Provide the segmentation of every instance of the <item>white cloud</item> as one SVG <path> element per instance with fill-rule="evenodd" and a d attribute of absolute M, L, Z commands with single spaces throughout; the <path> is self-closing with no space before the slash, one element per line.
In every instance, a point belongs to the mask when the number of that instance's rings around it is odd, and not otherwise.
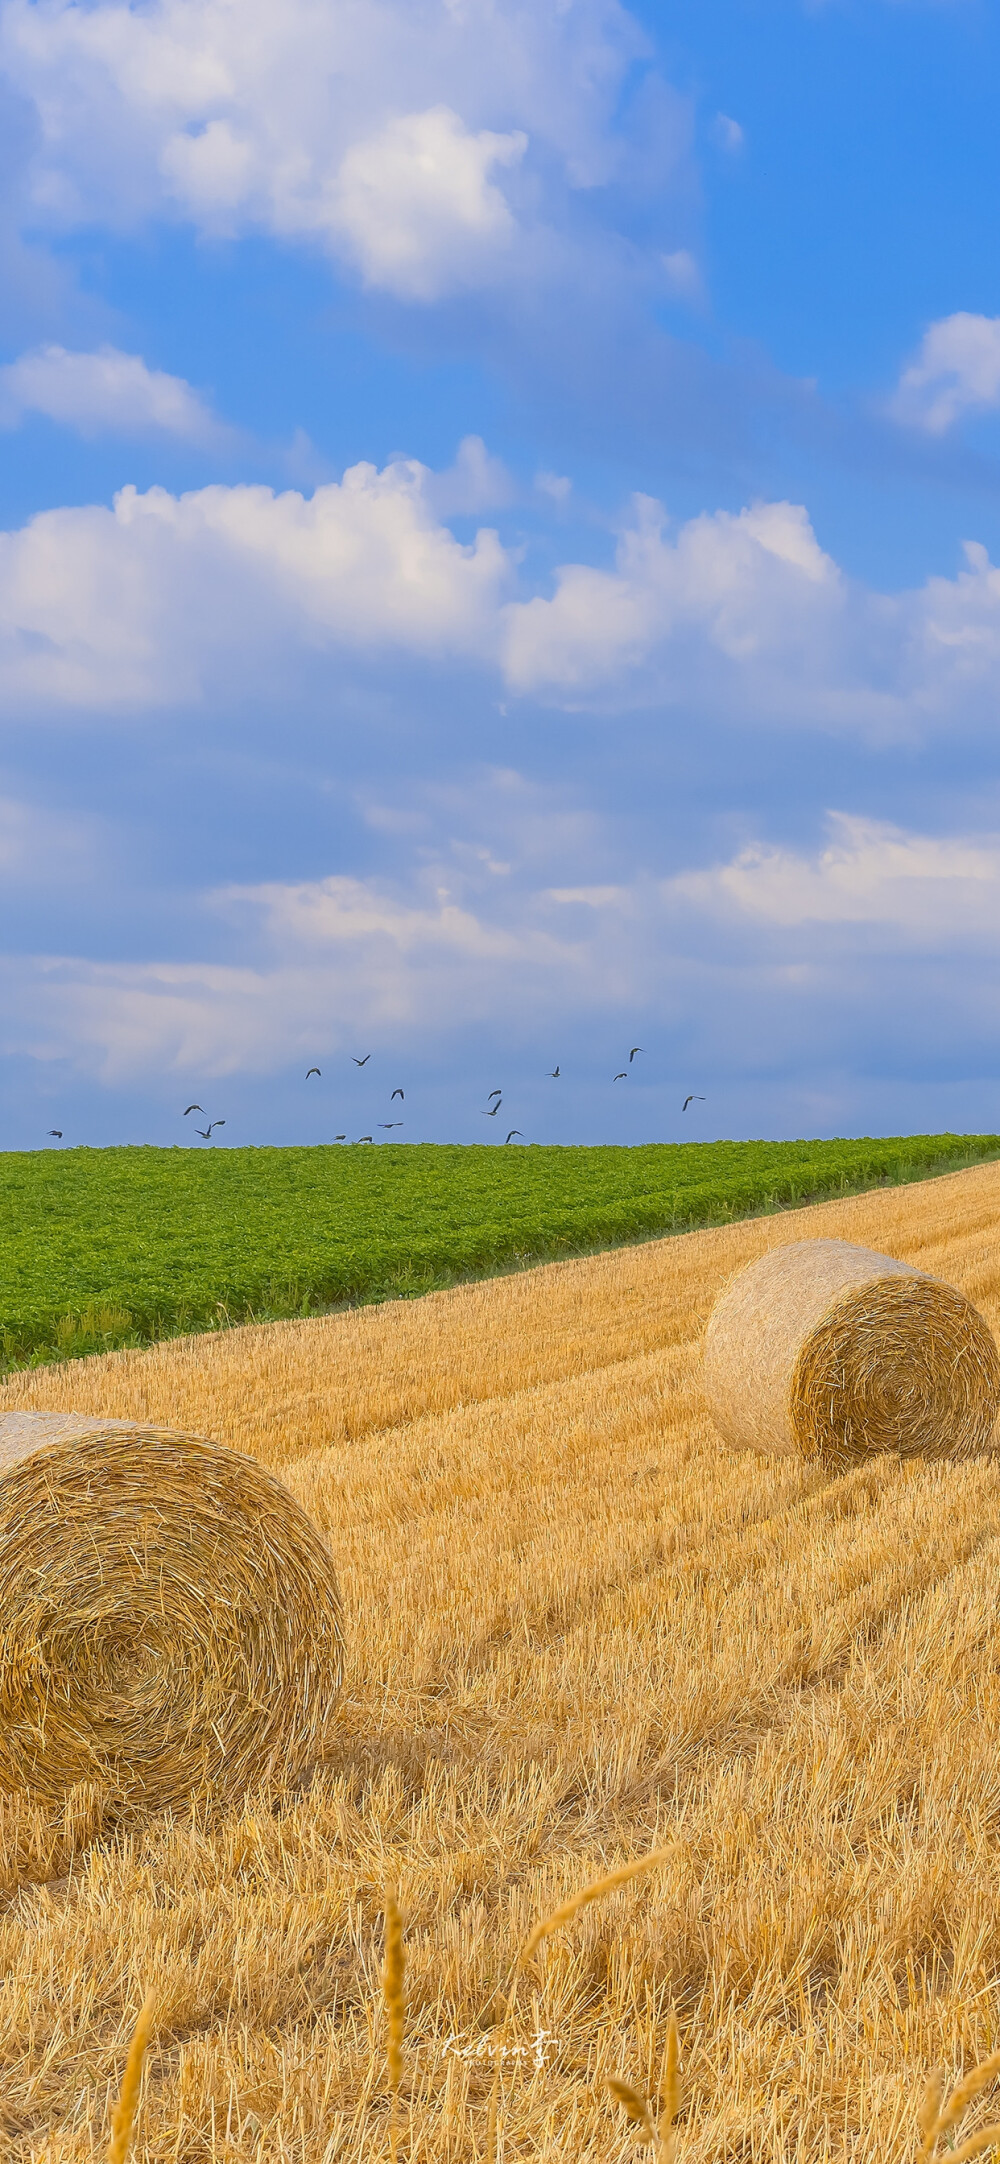
<path fill-rule="evenodd" d="M 317 239 L 357 265 L 366 282 L 416 301 L 524 268 L 524 254 L 511 251 L 515 230 L 538 226 L 563 190 L 589 190 L 627 167 L 627 148 L 616 133 L 618 97 L 626 72 L 648 51 L 641 32 L 618 0 L 574 0 L 573 6 L 536 6 L 525 0 L 270 0 L 149 0 L 139 9 L 118 0 L 6 0 L 0 11 L 0 57 L 16 87 L 36 108 L 41 140 L 30 175 L 34 212 L 59 227 L 99 220 L 120 228 L 163 213 L 185 216 L 207 233 L 263 230 L 286 238 Z M 513 197 L 509 184 L 523 160 L 532 168 L 531 188 Z"/>
<path fill-rule="evenodd" d="M 630 889 L 616 885 L 585 886 L 549 888 L 546 892 L 546 899 L 557 906 L 581 906 L 597 910 L 611 908 L 629 908 L 631 899 Z"/>
<path fill-rule="evenodd" d="M 480 512 L 509 505 L 516 494 L 512 478 L 501 460 L 489 453 L 481 437 L 471 434 L 460 442 L 453 465 L 441 473 L 427 474 L 424 483 L 424 495 L 428 504 L 439 518 L 474 515 Z"/>
<path fill-rule="evenodd" d="M 106 345 L 94 352 L 72 352 L 54 343 L 29 353 L 0 369 L 0 427 L 15 428 L 26 415 L 37 413 L 88 436 L 107 433 L 131 437 L 162 432 L 191 443 L 211 446 L 227 434 L 186 380 L 148 367 L 142 358 Z"/>
<path fill-rule="evenodd" d="M 67 705 L 146 706 L 200 699 L 212 674 L 238 697 L 252 686 L 263 652 L 292 660 L 308 649 L 404 650 L 423 655 L 490 655 L 496 642 L 498 602 L 508 579 L 508 562 L 494 534 L 484 529 L 464 547 L 435 519 L 424 498 L 425 468 L 398 462 L 382 471 L 360 464 L 307 498 L 292 489 L 278 496 L 266 486 L 214 486 L 176 498 L 163 489 L 123 489 L 111 510 L 95 506 L 41 513 L 19 532 L 0 536 L 0 683 L 9 695 Z"/>
<path fill-rule="evenodd" d="M 626 955 L 607 953 L 601 925 L 582 938 L 551 927 L 543 896 L 521 893 L 504 912 L 477 910 L 435 870 L 404 892 L 342 875 L 311 882 L 224 888 L 208 898 L 209 912 L 237 920 L 249 946 L 264 952 L 253 967 L 201 962 L 118 963 L 42 956 L 0 965 L 6 991 L 4 1048 L 46 1060 L 66 1058 L 111 1084 L 154 1071 L 209 1076 L 274 1073 L 300 1054 L 347 1049 L 359 1028 L 377 1041 L 420 1038 L 435 1030 L 573 1012 L 624 999 L 630 975 Z M 492 880 L 491 895 L 504 895 L 504 882 Z M 351 1019 L 318 1024 L 321 1015 Z"/>
<path fill-rule="evenodd" d="M 543 468 L 536 474 L 534 484 L 537 491 L 557 504 L 565 504 L 572 493 L 572 482 L 569 477 L 560 475 Z"/>
<path fill-rule="evenodd" d="M 888 408 L 893 418 L 905 424 L 923 429 L 930 434 L 942 435 L 966 413 L 1000 407 L 1000 318 L 960 312 L 931 324 L 925 333 L 916 359 L 903 373 Z"/>
<path fill-rule="evenodd" d="M 268 1071 L 278 1064 L 272 1047 L 281 1041 L 294 1054 L 310 996 L 322 989 L 302 971 L 266 972 L 201 962 L 113 963 L 74 957 L 31 956 L 0 963 L 5 992 L 4 1050 L 44 1061 L 70 1061 L 77 1070 L 111 1084 L 156 1072 L 199 1075 L 210 1079 L 239 1071 Z M 270 1060 L 266 1053 L 267 1035 L 274 1031 Z"/>
<path fill-rule="evenodd" d="M 811 856 L 755 843 L 729 863 L 675 877 L 665 891 L 712 913 L 746 918 L 785 929 L 803 926 L 877 926 L 890 929 L 925 947 L 979 939 L 1000 946 L 1000 835 L 929 837 L 855 815 L 831 814 L 829 845 Z"/>
<path fill-rule="evenodd" d="M 806 632 L 809 636 L 841 606 L 842 581 L 834 563 L 821 551 L 802 508 L 786 504 L 757 504 L 739 513 L 705 514 L 690 521 L 670 540 L 662 507 L 649 498 L 635 498 L 632 522 L 620 531 L 614 571 L 577 564 L 564 566 L 557 572 L 555 596 L 508 605 L 505 658 L 509 677 L 516 686 L 590 700 L 613 684 L 624 697 L 638 678 L 642 696 L 660 696 L 665 672 L 691 682 L 692 644 L 739 666 L 782 651 L 787 658 Z"/>
<path fill-rule="evenodd" d="M 485 925 L 472 911 L 456 901 L 448 885 L 437 883 L 441 875 L 432 875 L 427 895 L 417 906 L 350 877 L 334 875 L 321 880 L 292 883 L 275 882 L 224 888 L 215 897 L 216 906 L 226 911 L 249 910 L 260 919 L 266 938 L 282 947 L 337 950 L 385 941 L 396 955 L 414 955 L 432 947 L 465 957 L 477 963 L 521 957 L 523 942 L 502 928 Z"/>
<path fill-rule="evenodd" d="M 888 596 L 848 580 L 816 540 L 804 508 L 787 503 L 755 504 L 740 512 L 702 513 L 671 533 L 661 505 L 640 496 L 619 536 L 614 569 L 569 563 L 556 572 L 554 594 L 506 604 L 503 659 L 512 686 L 574 708 L 618 709 L 663 703 L 731 721 L 856 730 L 887 739 L 906 737 L 948 721 L 966 728 L 993 726 L 1000 675 L 1000 574 L 980 543 L 965 544 L 965 567 L 954 580 L 932 577 L 923 587 Z"/>
<path fill-rule="evenodd" d="M 473 662 L 518 693 L 572 710 L 618 713 L 660 706 L 736 724 L 851 730 L 890 741 L 957 725 L 967 732 L 994 725 L 1000 670 L 1000 574 L 980 544 L 969 543 L 959 576 L 890 596 L 849 581 L 819 545 L 803 507 L 779 502 L 699 515 L 674 529 L 653 500 L 636 498 L 610 568 L 573 561 L 557 569 L 551 594 L 516 590 L 526 574 L 490 527 L 461 544 L 442 518 L 513 493 L 505 468 L 473 437 L 443 475 L 401 459 L 381 471 L 362 463 L 306 495 L 259 486 L 214 486 L 177 497 L 160 488 L 122 490 L 112 506 L 46 511 L 0 539 L 0 689 L 8 702 L 125 710 L 205 702 L 228 710 L 268 687 L 287 689 L 311 657 L 359 654 L 388 667 L 410 654 L 434 663 Z"/>
<path fill-rule="evenodd" d="M 375 135 L 350 147 L 341 162 L 334 195 L 333 221 L 356 257 L 366 284 L 386 288 L 407 299 L 429 300 L 456 284 L 481 282 L 484 261 L 510 245 L 516 229 L 508 204 L 492 178 L 495 169 L 519 163 L 527 147 L 527 136 L 521 130 L 505 135 L 486 130 L 472 134 L 448 107 L 440 106 L 389 120 Z"/>
<path fill-rule="evenodd" d="M 984 1021 L 982 958 L 1000 950 L 1000 835 L 918 834 L 861 817 L 833 817 L 828 842 L 814 851 L 756 845 L 729 862 L 672 878 L 548 886 L 542 863 L 498 867 L 487 849 L 460 842 L 393 884 L 350 876 L 226 886 L 202 898 L 213 947 L 227 925 L 238 940 L 238 965 L 211 960 L 96 961 L 68 954 L 0 962 L 2 1048 L 118 1084 L 168 1075 L 213 1079 L 275 1075 L 308 1053 L 308 1062 L 364 1048 L 436 1047 L 455 1033 L 482 1041 L 558 1031 L 592 1050 L 592 1017 L 618 1031 L 622 1015 L 671 1017 L 665 1076 L 690 1088 L 692 1076 L 771 1073 L 777 1057 L 793 1076 L 820 1063 L 864 1060 L 859 1045 L 884 1046 L 901 1070 L 938 1052 L 943 1010 L 972 1042 Z M 937 989 L 931 1021 L 916 990 L 930 969 Z"/>

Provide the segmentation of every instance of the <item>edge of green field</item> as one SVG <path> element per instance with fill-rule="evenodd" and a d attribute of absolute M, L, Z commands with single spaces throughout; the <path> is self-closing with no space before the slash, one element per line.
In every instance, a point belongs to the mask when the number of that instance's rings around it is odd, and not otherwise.
<path fill-rule="evenodd" d="M 949 1173 L 1000 1158 L 1000 1136 L 939 1135 L 827 1141 L 665 1144 L 598 1148 L 399 1145 L 195 1151 L 143 1148 L 0 1154 L 0 1372 L 251 1322 L 313 1315 L 427 1292 L 536 1265 Z"/>

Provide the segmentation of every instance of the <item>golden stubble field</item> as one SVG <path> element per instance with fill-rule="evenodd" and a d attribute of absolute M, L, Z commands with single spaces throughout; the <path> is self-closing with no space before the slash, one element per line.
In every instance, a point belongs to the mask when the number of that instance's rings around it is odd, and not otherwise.
<path fill-rule="evenodd" d="M 15 1377 L 0 1392 L 0 1407 L 68 1408 L 186 1426 L 260 1457 L 286 1479 L 327 1534 L 345 1592 L 350 1652 L 338 1752 L 299 1793 L 260 1800 L 227 1821 L 101 1833 L 99 1802 L 79 1796 L 64 1828 L 12 1801 L 2 1823 L 3 2153 L 74 2164 L 102 2152 L 127 2036 L 147 1983 L 159 2002 L 136 2146 L 150 2160 L 387 2158 L 388 2103 L 379 1991 L 384 1887 L 396 1887 L 407 1930 L 409 2017 L 401 2160 L 481 2157 L 497 2027 L 513 1958 L 534 1920 L 604 1869 L 673 1841 L 673 1859 L 553 1935 L 524 1978 L 507 2042 L 501 2157 L 609 2164 L 636 2152 L 633 2131 L 605 2087 L 610 2074 L 652 2088 L 671 2007 L 682 2025 L 682 2164 L 901 2163 L 916 2156 L 915 2110 L 928 2068 L 969 2069 L 1000 2041 L 1000 1459 L 928 1467 L 882 1459 L 840 1478 L 772 1457 L 729 1458 L 712 1438 L 699 1389 L 698 1344 L 715 1293 L 732 1268 L 778 1242 L 822 1233 L 885 1249 L 961 1285 L 1000 1330 L 1000 1166 L 333 1318 L 236 1331 Z"/>

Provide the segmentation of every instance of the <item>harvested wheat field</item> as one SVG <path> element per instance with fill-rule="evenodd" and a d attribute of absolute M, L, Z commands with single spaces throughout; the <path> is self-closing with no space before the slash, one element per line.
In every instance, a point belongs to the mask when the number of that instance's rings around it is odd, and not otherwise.
<path fill-rule="evenodd" d="M 606 2164 L 634 2153 L 637 2130 L 606 2087 L 610 2076 L 653 2094 L 671 2008 L 681 2028 L 680 2164 L 915 2160 L 917 2107 L 929 2069 L 966 2073 L 1000 2041 L 1000 1461 L 987 1453 L 960 1464 L 879 1459 L 839 1477 L 784 1458 L 725 1454 L 710 1430 L 698 1376 L 699 1341 L 716 1292 L 733 1268 L 781 1242 L 823 1234 L 888 1252 L 954 1282 L 1000 1330 L 1000 1165 L 324 1320 L 245 1329 L 14 1377 L 0 1393 L 0 1408 L 66 1408 L 181 1427 L 252 1453 L 283 1476 L 327 1535 L 344 1596 L 348 1661 L 337 1752 L 296 1792 L 261 1797 L 223 1822 L 102 1829 L 100 1797 L 79 1790 L 59 1824 L 11 1801 L 3 1831 L 3 2129 L 7 2155 L 68 2164 L 103 2153 L 128 2037 L 147 1985 L 158 1997 L 135 2153 L 153 2159 L 387 2159 L 391 2123 L 380 1985 L 386 1888 L 395 1889 L 405 1926 L 407 2010 L 399 2159 L 471 2160 L 485 2155 L 488 2094 L 512 1964 L 532 1925 L 579 1886 L 657 1846 L 671 1851 L 660 1867 L 590 1906 L 541 1945 L 523 1974 L 506 2033 L 499 2156 Z M 997 2116 L 996 2091 L 984 2089 L 961 2135 Z"/>

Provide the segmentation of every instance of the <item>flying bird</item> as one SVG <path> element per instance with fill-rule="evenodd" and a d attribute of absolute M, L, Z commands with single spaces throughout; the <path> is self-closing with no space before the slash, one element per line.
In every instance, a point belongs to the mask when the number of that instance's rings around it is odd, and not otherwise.
<path fill-rule="evenodd" d="M 183 1116 L 187 1117 L 190 1113 L 195 1111 L 204 1112 L 204 1108 L 197 1104 L 192 1104 L 187 1107 Z"/>
<path fill-rule="evenodd" d="M 51 1137 L 58 1139 L 63 1139 L 63 1131 L 59 1130 L 49 1130 L 48 1132 Z"/>
<path fill-rule="evenodd" d="M 481 1116 L 495 1117 L 499 1110 L 502 1102 L 502 1098 L 498 1097 L 497 1101 L 487 1110 L 482 1112 Z"/>
<path fill-rule="evenodd" d="M 369 1135 L 358 1138 L 358 1143 L 372 1143 L 374 1138 L 370 1135 Z"/>
<path fill-rule="evenodd" d="M 333 1138 L 337 1141 L 345 1140 L 347 1135 L 343 1134 L 338 1134 Z"/>
<path fill-rule="evenodd" d="M 627 1079 L 627 1071 L 622 1071 L 616 1075 L 612 1080 L 616 1081 L 619 1079 Z"/>
<path fill-rule="evenodd" d="M 307 1071 L 305 1079 L 309 1079 L 314 1074 L 321 1077 L 321 1070 L 317 1067 L 312 1067 Z"/>
<path fill-rule="evenodd" d="M 555 1070 L 547 1072 L 547 1078 L 559 1078 L 561 1070 L 558 1064 Z"/>
<path fill-rule="evenodd" d="M 383 1123 L 378 1123 L 379 1127 L 384 1130 L 389 1130 L 394 1128 L 401 1127 L 404 1123 L 400 1120 L 399 1122 Z"/>
<path fill-rule="evenodd" d="M 400 1100 L 405 1102 L 404 1092 L 402 1088 L 396 1088 L 391 1094 L 390 1102 L 392 1102 L 397 1096 Z"/>
<path fill-rule="evenodd" d="M 631 1064 L 636 1054 L 643 1052 L 644 1048 L 636 1046 L 631 1048 L 629 1056 L 629 1064 Z"/>
<path fill-rule="evenodd" d="M 360 1059 L 353 1055 L 351 1056 L 355 1064 L 360 1068 L 366 1064 L 370 1058 L 370 1052 L 369 1054 Z"/>
<path fill-rule="evenodd" d="M 508 1143 L 517 1136 L 523 1139 L 522 1131 L 517 1130 L 511 1130 L 506 1137 L 506 1143 Z"/>
<path fill-rule="evenodd" d="M 689 1105 L 693 1101 L 706 1101 L 705 1097 L 694 1094 L 690 1094 L 686 1098 L 682 1107 L 682 1111 L 686 1111 Z"/>

